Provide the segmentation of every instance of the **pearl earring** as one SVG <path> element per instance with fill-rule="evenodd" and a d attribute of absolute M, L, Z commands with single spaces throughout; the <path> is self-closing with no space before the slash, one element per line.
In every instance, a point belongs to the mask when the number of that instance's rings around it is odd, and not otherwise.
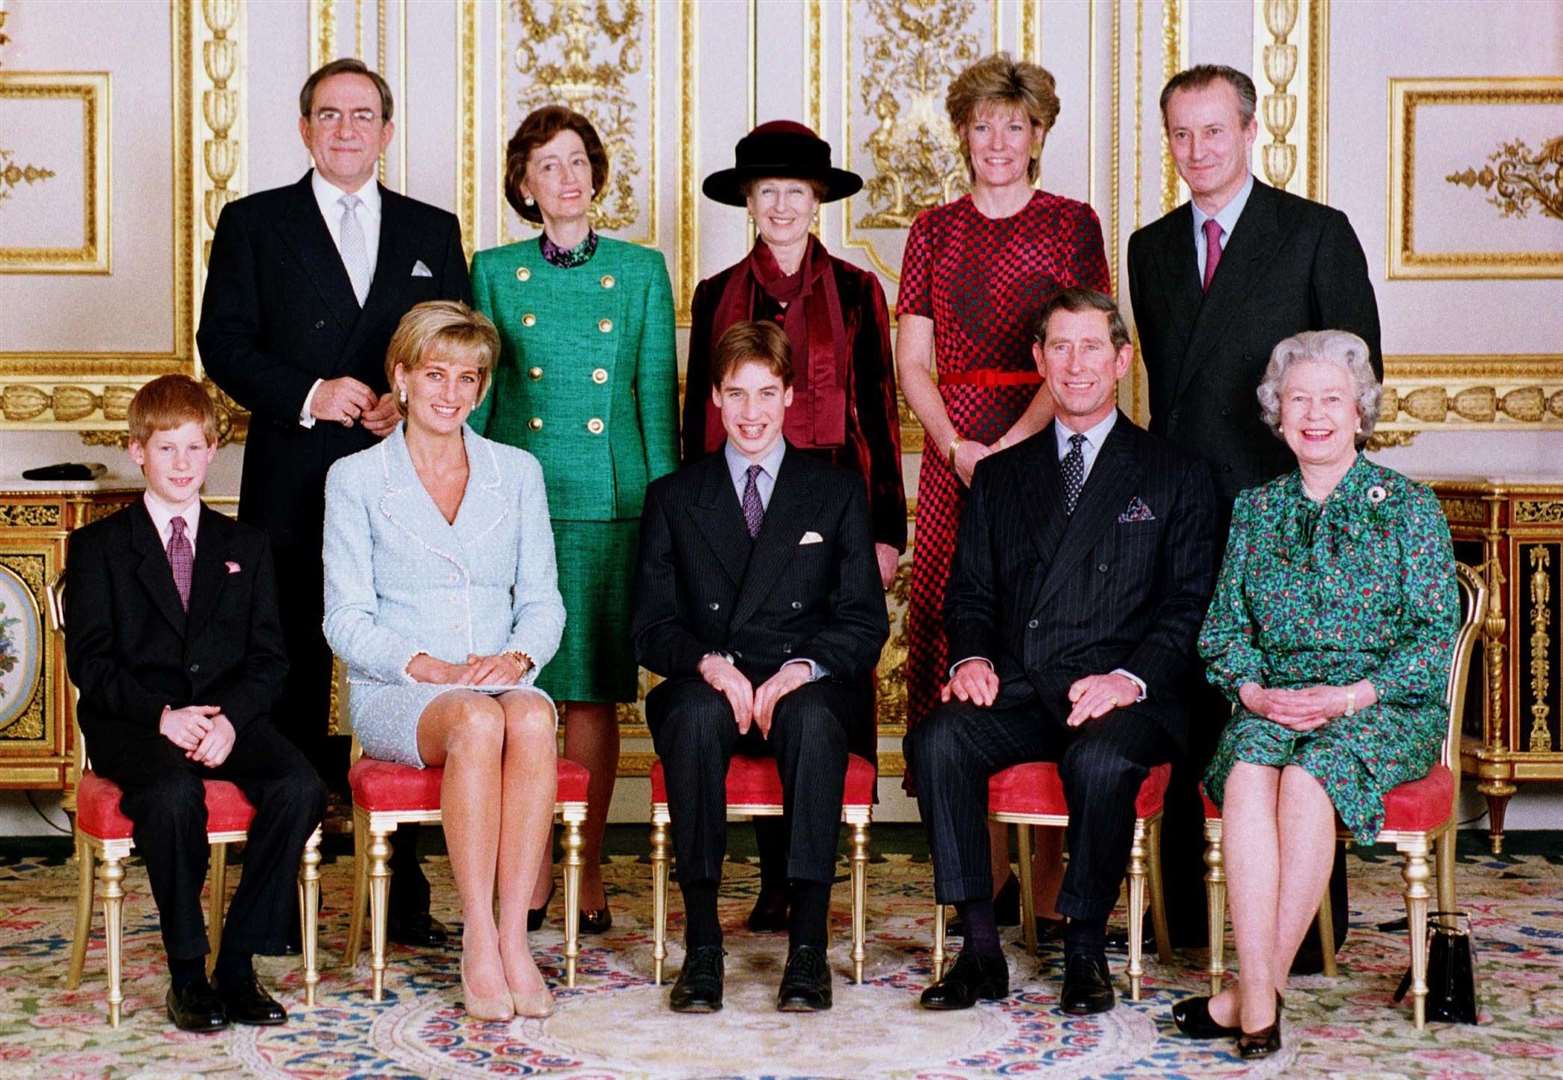
<path fill-rule="evenodd" d="M 535 205 L 535 200 L 530 196 L 524 196 L 523 199 L 524 205 L 530 207 Z"/>
<path fill-rule="evenodd" d="M 399 402 L 403 405 L 407 404 L 408 396 L 405 386 L 401 386 L 399 392 Z"/>

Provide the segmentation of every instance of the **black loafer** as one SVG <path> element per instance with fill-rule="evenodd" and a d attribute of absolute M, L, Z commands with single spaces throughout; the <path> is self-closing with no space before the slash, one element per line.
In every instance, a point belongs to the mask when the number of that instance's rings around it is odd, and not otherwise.
<path fill-rule="evenodd" d="M 1280 1017 L 1278 1013 L 1274 1023 L 1258 1032 L 1252 1033 L 1244 1031 L 1239 1034 L 1236 1045 L 1239 1056 L 1249 1060 L 1271 1056 L 1282 1048 L 1280 1029 Z"/>
<path fill-rule="evenodd" d="M 193 980 L 178 991 L 171 988 L 166 997 L 167 1013 L 171 1022 L 181 1030 L 200 1033 L 221 1031 L 227 1028 L 229 1021 L 223 1002 L 204 977 Z"/>
<path fill-rule="evenodd" d="M 392 912 L 387 918 L 387 936 L 392 942 L 415 948 L 439 948 L 445 946 L 449 937 L 448 927 L 425 911 L 417 913 Z"/>
<path fill-rule="evenodd" d="M 1066 1013 L 1073 1015 L 1086 1015 L 1106 1012 L 1113 1008 L 1116 1001 L 1105 954 L 1084 952 L 1066 954 L 1064 978 L 1059 1007 Z"/>
<path fill-rule="evenodd" d="M 747 920 L 747 926 L 750 931 L 756 933 L 767 933 L 782 932 L 788 930 L 789 906 L 788 896 L 784 888 L 773 889 L 762 886 Z"/>
<path fill-rule="evenodd" d="M 800 945 L 789 955 L 780 985 L 777 1006 L 781 1012 L 816 1012 L 832 1008 L 832 986 L 830 969 L 824 950 L 813 945 Z"/>
<path fill-rule="evenodd" d="M 670 1006 L 673 1011 L 685 1013 L 712 1013 L 720 1010 L 723 1004 L 724 952 L 720 946 L 699 946 L 688 951 L 683 967 L 670 995 Z"/>
<path fill-rule="evenodd" d="M 939 981 L 924 990 L 920 998 L 920 1006 L 932 1010 L 957 1010 L 970 1008 L 979 1000 L 1000 1000 L 1008 996 L 1009 988 L 1007 963 L 1002 955 L 981 955 L 970 949 L 963 949 L 952 966 Z"/>
<path fill-rule="evenodd" d="M 229 1020 L 235 1023 L 258 1026 L 271 1026 L 284 1024 L 288 1018 L 285 1009 L 261 987 L 253 973 L 249 978 L 235 985 L 220 987 L 217 992 Z"/>
<path fill-rule="evenodd" d="M 1242 1033 L 1239 1025 L 1227 1026 L 1215 1022 L 1209 1011 L 1210 995 L 1182 1000 L 1172 1007 L 1172 1018 L 1179 1031 L 1189 1038 L 1205 1040 L 1236 1037 Z M 1278 1016 L 1284 1006 L 1284 999 L 1278 990 L 1276 996 Z"/>
<path fill-rule="evenodd" d="M 605 904 L 602 908 L 580 910 L 578 925 L 579 932 L 585 934 L 601 934 L 612 928 L 613 922 L 611 911 Z"/>

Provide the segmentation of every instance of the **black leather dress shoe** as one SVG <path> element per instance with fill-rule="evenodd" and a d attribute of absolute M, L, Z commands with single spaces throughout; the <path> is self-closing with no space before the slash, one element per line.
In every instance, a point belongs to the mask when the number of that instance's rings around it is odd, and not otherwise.
<path fill-rule="evenodd" d="M 1215 1022 L 1209 1010 L 1210 996 L 1204 996 L 1186 999 L 1175 1004 L 1171 1010 L 1174 1023 L 1182 1034 L 1190 1038 L 1203 1040 L 1236 1037 L 1242 1033 L 1239 1025 L 1226 1026 Z M 1278 990 L 1276 996 L 1278 1016 L 1284 1006 L 1284 999 Z"/>
<path fill-rule="evenodd" d="M 979 1000 L 1000 1000 L 1008 996 L 1009 988 L 1007 963 L 1002 955 L 981 955 L 970 949 L 963 949 L 952 966 L 939 981 L 924 990 L 920 998 L 921 1007 L 932 1010 L 956 1010 L 970 1008 Z"/>
<path fill-rule="evenodd" d="M 825 951 L 817 946 L 800 945 L 789 955 L 779 990 L 777 1006 L 781 1012 L 816 1012 L 832 1008 L 832 986 L 831 975 Z"/>
<path fill-rule="evenodd" d="M 756 933 L 782 932 L 788 930 L 789 908 L 788 896 L 784 888 L 767 888 L 762 886 L 747 920 L 747 926 L 750 931 Z"/>
<path fill-rule="evenodd" d="M 261 987 L 253 973 L 249 978 L 235 985 L 220 987 L 217 992 L 229 1020 L 235 1023 L 259 1026 L 271 1026 L 286 1023 L 287 1015 L 282 1005 Z"/>
<path fill-rule="evenodd" d="M 612 928 L 613 922 L 611 911 L 605 904 L 602 908 L 590 909 L 580 909 L 578 925 L 579 932 L 585 934 L 601 934 Z"/>
<path fill-rule="evenodd" d="M 449 936 L 448 927 L 425 912 L 414 914 L 394 912 L 387 917 L 387 937 L 395 943 L 417 948 L 440 948 L 447 943 Z"/>
<path fill-rule="evenodd" d="M 688 951 L 683 967 L 670 995 L 670 1006 L 675 1012 L 694 1013 L 709 1013 L 719 1011 L 723 1005 L 724 950 L 719 946 L 700 946 Z"/>
<path fill-rule="evenodd" d="M 204 977 L 192 981 L 179 990 L 169 989 L 166 999 L 167 1012 L 171 1022 L 181 1030 L 193 1032 L 216 1032 L 224 1029 L 229 1025 L 223 1002 Z"/>
<path fill-rule="evenodd" d="M 1064 978 L 1059 1007 L 1065 1012 L 1074 1015 L 1086 1015 L 1109 1011 L 1114 1007 L 1116 999 L 1105 955 L 1100 953 L 1077 952 L 1066 954 Z"/>

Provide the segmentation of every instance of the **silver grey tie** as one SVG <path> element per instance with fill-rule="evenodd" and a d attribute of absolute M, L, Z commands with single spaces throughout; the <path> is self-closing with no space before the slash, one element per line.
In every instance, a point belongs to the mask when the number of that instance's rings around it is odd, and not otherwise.
<path fill-rule="evenodd" d="M 340 226 L 340 253 L 360 306 L 364 305 L 371 283 L 371 274 L 363 229 L 356 215 L 356 211 L 362 200 L 355 195 L 344 195 L 338 200 L 343 209 Z"/>

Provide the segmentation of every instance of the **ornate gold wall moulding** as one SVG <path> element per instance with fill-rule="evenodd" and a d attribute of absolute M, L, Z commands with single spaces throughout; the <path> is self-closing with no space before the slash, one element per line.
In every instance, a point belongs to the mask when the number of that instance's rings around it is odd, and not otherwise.
<path fill-rule="evenodd" d="M 1528 733 L 1527 750 L 1531 752 L 1550 752 L 1554 746 L 1548 722 L 1552 708 L 1547 700 L 1550 691 L 1551 599 L 1552 588 L 1551 565 L 1551 550 L 1546 544 L 1534 544 L 1528 550 L 1530 615 L 1530 661 L 1529 665 L 1532 725 Z"/>
<path fill-rule="evenodd" d="M 1563 277 L 1563 250 L 1544 242 L 1529 250 L 1435 251 L 1419 246 L 1417 208 L 1415 196 L 1418 116 L 1421 109 L 1500 106 L 1507 123 L 1513 123 L 1514 106 L 1542 109 L 1536 123 L 1551 125 L 1563 100 L 1563 77 L 1390 79 L 1390 175 L 1387 266 L 1389 278 L 1500 279 Z M 1537 156 L 1552 162 L 1551 181 L 1546 180 L 1546 160 L 1533 168 L 1541 186 L 1531 195 L 1558 194 L 1563 149 L 1547 128 L 1548 136 Z M 1497 156 L 1530 154 L 1522 137 L 1509 132 L 1494 132 L 1487 138 L 1466 124 L 1460 132 L 1478 144 L 1492 145 L 1492 137 L 1505 141 Z M 1497 191 L 1495 220 L 1520 214 L 1503 212 L 1505 199 L 1517 203 L 1524 191 L 1511 185 L 1508 193 Z M 1427 213 L 1446 216 L 1460 211 L 1456 204 L 1442 202 Z M 1509 163 L 1510 184 L 1532 167 Z M 1484 187 L 1481 172 L 1472 172 L 1469 188 Z M 1446 181 L 1461 186 L 1464 172 L 1445 176 Z M 1499 186 L 1502 169 L 1493 169 L 1493 186 Z"/>
<path fill-rule="evenodd" d="M 1321 202 L 1325 201 L 1325 157 L 1327 112 L 1329 0 L 1253 0 L 1254 47 L 1253 69 L 1261 94 L 1259 113 L 1270 142 L 1256 142 L 1254 171 L 1272 185 Z"/>
<path fill-rule="evenodd" d="M 1556 524 L 1563 523 L 1563 500 L 1551 499 L 1520 499 L 1515 501 L 1514 520 L 1516 524 Z"/>
<path fill-rule="evenodd" d="M 58 505 L 17 504 L 0 502 L 0 528 L 55 528 L 61 525 L 61 509 Z"/>
<path fill-rule="evenodd" d="M 0 125 L 10 146 L 0 150 L 0 274 L 109 274 L 111 266 L 110 78 L 108 72 L 48 72 L 0 71 Z M 81 107 L 80 170 L 80 240 L 41 246 L 6 243 L 6 219 L 29 216 L 27 195 L 30 185 L 65 183 L 61 173 L 68 168 L 63 162 L 51 162 L 47 167 L 31 164 L 30 160 L 46 152 L 37 145 L 43 133 L 56 131 L 57 121 L 26 120 L 26 105 L 74 100 Z"/>
<path fill-rule="evenodd" d="M 1563 429 L 1563 355 L 1520 355 L 1481 357 L 1461 355 L 1406 355 L 1385 357 L 1386 376 L 1379 426 L 1373 438 L 1425 430 L 1479 429 Z"/>
<path fill-rule="evenodd" d="M 1264 0 L 1255 7 L 1271 39 L 1262 46 L 1262 71 L 1271 88 L 1261 101 L 1261 109 L 1266 129 L 1273 139 L 1260 150 L 1266 179 L 1273 187 L 1286 189 L 1296 171 L 1298 149 L 1288 141 L 1297 116 L 1298 104 L 1297 96 L 1287 90 L 1298 69 L 1298 47 L 1287 40 L 1296 25 L 1299 12 L 1299 0 Z"/>
<path fill-rule="evenodd" d="M 6 675 L 5 695 L 0 695 L 0 740 L 9 748 L 20 742 L 38 742 L 46 736 L 46 709 L 52 695 L 56 669 L 51 660 L 55 646 L 51 635 L 44 632 L 41 607 L 51 559 L 47 553 L 34 550 L 38 541 L 13 539 L 0 546 L 0 645 L 0 656 L 10 660 L 0 675 Z"/>
<path fill-rule="evenodd" d="M 478 246 L 478 224 L 479 174 L 477 85 L 479 76 L 477 52 L 477 6 L 474 0 L 461 0 L 458 7 L 456 112 L 457 172 L 455 213 L 460 224 L 465 255 L 469 261 Z"/>
<path fill-rule="evenodd" d="M 679 326 L 690 325 L 692 296 L 699 279 L 698 255 L 696 248 L 696 228 L 699 201 L 698 150 L 696 142 L 698 18 L 695 0 L 679 0 L 680 26 L 679 76 L 680 94 L 679 121 L 679 176 L 676 191 L 677 243 L 675 276 L 676 292 L 676 319 Z"/>
<path fill-rule="evenodd" d="M 244 157 L 244 145 L 240 135 L 242 112 L 240 91 L 243 36 L 239 26 L 241 8 L 238 0 L 202 0 L 203 39 L 201 45 L 203 86 L 202 93 L 202 116 L 207 134 L 202 140 L 203 175 L 201 198 L 203 225 L 201 237 L 201 281 L 210 252 L 211 237 L 223 208 L 240 195 L 242 188 L 241 168 Z"/>
<path fill-rule="evenodd" d="M 133 385 L 99 384 L 95 386 L 77 383 L 55 384 L 27 382 L 0 385 L 0 429 L 87 425 L 124 424 L 129 402 L 137 387 Z"/>
<path fill-rule="evenodd" d="M 1445 176 L 1446 182 L 1471 188 L 1479 187 L 1492 193 L 1486 201 L 1498 209 L 1502 217 L 1526 217 L 1533 206 L 1543 215 L 1563 220 L 1563 134 L 1547 140 L 1538 151 L 1532 151 L 1523 139 L 1508 140 L 1489 156 L 1480 171 L 1470 168 Z"/>
<path fill-rule="evenodd" d="M 308 69 L 311 72 L 338 57 L 336 42 L 336 17 L 334 0 L 310 0 L 307 18 Z"/>

